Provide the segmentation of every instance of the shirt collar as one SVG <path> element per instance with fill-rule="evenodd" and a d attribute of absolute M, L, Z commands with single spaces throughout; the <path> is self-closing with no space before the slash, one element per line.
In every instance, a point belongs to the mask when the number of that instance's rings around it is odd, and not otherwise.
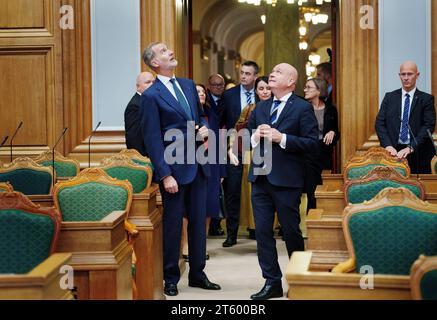
<path fill-rule="evenodd" d="M 273 101 L 278 100 L 280 100 L 282 102 L 287 102 L 289 99 L 293 94 L 293 92 L 291 92 L 289 93 L 281 98 L 282 99 L 279 99 L 275 96 L 274 95 Z"/>
<path fill-rule="evenodd" d="M 175 78 L 174 76 L 170 78 L 170 77 L 165 76 L 161 75 L 158 74 L 157 77 L 164 85 L 167 85 L 173 77 L 174 78 Z"/>
<path fill-rule="evenodd" d="M 408 92 L 406 91 L 402 88 L 402 97 L 405 98 L 405 95 L 408 93 L 410 96 L 410 98 L 413 98 L 415 93 L 417 89 L 417 87 L 415 87 L 415 88 Z"/>

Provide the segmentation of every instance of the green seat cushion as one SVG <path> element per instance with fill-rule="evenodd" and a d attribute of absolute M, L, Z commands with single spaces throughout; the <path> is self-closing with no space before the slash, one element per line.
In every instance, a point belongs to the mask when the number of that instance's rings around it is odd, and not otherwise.
<path fill-rule="evenodd" d="M 367 174 L 373 169 L 376 167 L 386 166 L 388 165 L 383 164 L 369 164 L 364 166 L 351 168 L 348 172 L 347 177 L 348 180 L 357 179 L 364 177 Z M 403 176 L 405 177 L 407 173 L 405 169 L 400 167 L 394 167 L 395 170 Z"/>
<path fill-rule="evenodd" d="M 112 186 L 94 182 L 86 183 L 80 185 L 62 189 L 58 194 L 58 200 L 63 221 L 99 221 L 113 211 L 125 210 L 126 208 L 128 197 L 128 191 L 119 186 Z"/>
<path fill-rule="evenodd" d="M 422 295 L 422 299 L 427 300 L 437 300 L 437 270 L 431 270 L 427 272 L 423 275 L 423 276 L 420 283 L 420 288 Z"/>
<path fill-rule="evenodd" d="M 353 204 L 360 203 L 367 201 L 373 198 L 382 190 L 387 187 L 398 188 L 403 187 L 409 190 L 413 193 L 420 198 L 422 194 L 420 188 L 416 186 L 405 184 L 400 183 L 396 181 L 384 180 L 376 180 L 378 181 L 373 181 L 363 184 L 355 184 L 351 186 L 348 190 L 348 202 Z"/>
<path fill-rule="evenodd" d="M 74 164 L 70 163 L 66 163 L 57 161 L 55 161 L 55 168 L 56 176 L 59 177 L 75 177 L 77 174 L 77 168 Z M 48 161 L 43 161 L 38 163 L 46 167 L 52 167 L 52 161 L 46 160 Z"/>
<path fill-rule="evenodd" d="M 50 256 L 50 251 L 55 229 L 55 225 L 51 218 L 47 216 L 27 213 L 19 210 L 5 209 L 0 210 L 0 274 L 6 274 L 10 273 L 23 274 L 30 271 Z"/>
<path fill-rule="evenodd" d="M 126 167 L 112 167 L 114 168 L 105 169 L 106 173 L 112 177 L 121 180 L 128 180 L 131 184 L 133 188 L 133 193 L 139 193 L 143 191 L 147 186 L 148 178 L 147 172 Z"/>
<path fill-rule="evenodd" d="M 388 274 L 409 275 L 411 266 L 421 253 L 428 256 L 437 255 L 437 214 L 427 213 L 408 208 L 396 206 L 392 206 L 368 212 L 356 214 L 351 217 L 349 221 L 349 228 L 356 257 L 357 272 L 364 266 L 371 266 L 376 274 Z"/>
<path fill-rule="evenodd" d="M 14 190 L 21 192 L 26 195 L 49 194 L 52 182 L 52 176 L 47 172 L 36 171 L 29 169 L 18 169 L 10 172 L 0 173 L 0 182 L 8 182 L 12 185 Z"/>

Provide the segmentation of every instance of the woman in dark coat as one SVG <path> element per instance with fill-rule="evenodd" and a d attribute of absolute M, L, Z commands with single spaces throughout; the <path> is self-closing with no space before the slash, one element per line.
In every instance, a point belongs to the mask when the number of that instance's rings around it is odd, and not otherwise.
<path fill-rule="evenodd" d="M 336 107 L 330 104 L 325 102 L 323 98 L 327 96 L 327 85 L 326 81 L 315 78 L 307 81 L 304 90 L 306 100 L 312 104 L 319 127 L 319 151 L 306 155 L 306 184 L 304 190 L 307 194 L 308 200 L 308 210 L 316 207 L 315 190 L 317 185 L 322 183 L 321 174 L 322 170 L 333 170 L 333 164 L 332 158 L 333 154 L 333 149 L 337 142 L 340 136 L 338 128 L 338 115 Z"/>

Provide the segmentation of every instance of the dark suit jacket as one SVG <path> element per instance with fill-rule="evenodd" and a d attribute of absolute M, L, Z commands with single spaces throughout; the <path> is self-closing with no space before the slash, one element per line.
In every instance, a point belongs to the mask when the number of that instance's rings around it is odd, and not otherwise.
<path fill-rule="evenodd" d="M 416 139 L 416 143 L 410 132 L 410 140 L 412 148 L 419 153 L 419 166 L 429 166 L 435 151 L 432 141 L 428 138 L 427 129 L 434 133 L 436 117 L 433 96 L 417 89 L 412 100 L 409 122 L 412 132 Z M 392 92 L 386 93 L 381 105 L 381 107 L 376 119 L 375 128 L 382 147 L 392 146 L 396 148 L 398 143 L 401 124 L 402 94 L 402 88 Z"/>
<path fill-rule="evenodd" d="M 142 155 L 147 156 L 147 153 L 143 139 L 141 127 L 141 121 L 139 113 L 141 96 L 137 93 L 135 93 L 126 108 L 124 113 L 125 131 L 126 144 L 128 149 L 135 149 L 141 153 Z"/>
<path fill-rule="evenodd" d="M 155 180 L 159 182 L 165 177 L 172 175 L 180 185 L 190 184 L 196 176 L 199 165 L 206 176 L 209 176 L 209 164 L 202 165 L 198 164 L 194 154 L 188 150 L 191 161 L 187 156 L 187 147 L 188 142 L 195 143 L 194 137 L 187 136 L 188 130 L 187 122 L 190 121 L 186 113 L 183 108 L 163 83 L 158 78 L 149 89 L 145 91 L 141 98 L 141 122 L 143 130 L 144 141 L 155 170 Z M 194 82 L 190 79 L 176 78 L 182 89 L 182 90 L 188 101 L 194 116 L 194 122 L 200 126 L 208 125 L 201 107 L 199 99 Z M 182 147 L 183 153 L 183 163 L 168 164 L 165 158 L 164 154 L 168 145 L 172 145 L 170 156 L 176 156 L 175 145 Z M 183 134 L 170 141 L 164 141 L 165 134 L 171 129 L 176 129 Z M 196 143 L 197 146 L 202 143 Z"/>
<path fill-rule="evenodd" d="M 227 129 L 235 128 L 234 127 L 240 116 L 242 108 L 241 103 L 241 85 L 238 85 L 224 92 L 218 107 L 220 119 L 220 127 L 226 126 Z"/>
<path fill-rule="evenodd" d="M 273 144 L 272 149 L 272 170 L 267 176 L 268 181 L 273 185 L 281 187 L 302 188 L 304 184 L 304 155 L 318 149 L 318 127 L 316 118 L 311 104 L 293 94 L 282 111 L 277 122 L 274 126 L 278 131 L 287 135 L 286 148 L 282 149 L 279 144 Z M 261 124 L 270 124 L 270 113 L 273 101 L 273 98 L 266 101 L 259 102 L 253 112 L 249 120 L 248 128 L 251 132 L 257 128 Z M 252 160 L 249 172 L 249 182 L 255 182 L 258 176 L 254 175 L 254 168 L 262 165 L 255 165 Z M 264 149 L 264 144 L 262 140 L 257 148 Z"/>

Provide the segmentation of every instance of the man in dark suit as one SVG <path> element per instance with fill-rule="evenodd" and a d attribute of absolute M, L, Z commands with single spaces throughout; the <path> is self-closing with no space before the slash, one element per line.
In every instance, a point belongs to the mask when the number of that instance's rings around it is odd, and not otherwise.
<path fill-rule="evenodd" d="M 126 145 L 128 149 L 135 149 L 140 152 L 143 156 L 147 156 L 147 152 L 145 148 L 140 122 L 139 114 L 140 104 L 140 100 L 142 93 L 150 87 L 154 83 L 155 79 L 154 75 L 149 72 L 143 72 L 136 78 L 136 86 L 137 90 L 135 94 L 130 101 L 125 110 L 124 116 L 125 126 L 125 131 Z"/>
<path fill-rule="evenodd" d="M 324 99 L 324 100 L 327 104 L 331 105 L 333 104 L 332 99 L 333 84 L 332 79 L 332 63 L 330 62 L 326 62 L 319 64 L 316 68 L 317 74 L 317 78 L 326 81 L 328 86 L 327 91 L 327 95 Z"/>
<path fill-rule="evenodd" d="M 163 221 L 164 293 L 170 296 L 174 296 L 178 294 L 177 284 L 180 279 L 179 259 L 183 216 L 188 218 L 189 272 L 188 276 L 189 286 L 212 290 L 219 290 L 220 286 L 209 281 L 204 271 L 206 256 L 206 200 L 207 178 L 210 173 L 208 164 L 201 165 L 196 158 L 196 149 L 203 144 L 203 139 L 207 138 L 208 132 L 207 123 L 201 107 L 195 84 L 191 79 L 174 78 L 174 71 L 178 64 L 173 52 L 162 43 L 152 43 L 145 50 L 143 56 L 144 61 L 157 75 L 157 81 L 142 95 L 141 104 L 141 123 L 143 130 L 145 143 L 155 170 L 154 178 L 160 185 L 160 190 L 163 201 Z M 194 127 L 199 128 L 197 135 L 202 140 L 196 143 L 194 137 Z"/>
<path fill-rule="evenodd" d="M 254 152 L 249 172 L 249 180 L 252 184 L 252 203 L 256 227 L 255 231 L 256 235 L 258 259 L 265 282 L 264 287 L 257 293 L 252 295 L 250 299 L 261 300 L 284 296 L 281 281 L 282 275 L 279 264 L 273 229 L 275 212 L 277 212 L 289 256 L 295 251 L 304 251 L 304 243 L 301 231 L 299 227 L 300 221 L 299 205 L 302 189 L 304 185 L 305 155 L 314 152 L 318 147 L 318 125 L 312 106 L 306 101 L 296 96 L 294 92 L 298 78 L 297 70 L 285 62 L 274 67 L 269 77 L 269 84 L 274 98 L 259 102 L 250 117 L 248 128 L 251 132 L 255 131 L 251 138 L 251 142 Z M 258 153 L 264 161 L 256 161 Z"/>
<path fill-rule="evenodd" d="M 221 98 L 225 89 L 225 81 L 223 77 L 219 74 L 212 74 L 208 79 L 207 90 L 208 88 L 207 98 L 212 110 L 216 110 L 218 113 L 218 105 Z M 219 218 L 211 218 L 209 229 L 209 235 L 212 236 L 224 235 L 224 231 L 221 226 L 221 221 L 224 216 L 224 209 L 221 205 L 221 213 Z M 224 196 L 222 192 L 223 188 L 219 188 L 221 189 L 220 194 L 220 198 Z"/>
<path fill-rule="evenodd" d="M 234 87 L 224 92 L 223 96 L 219 103 L 219 111 L 222 125 L 225 125 L 228 130 L 233 129 L 239 118 L 242 110 L 248 105 L 255 102 L 256 95 L 254 86 L 259 70 L 259 66 L 254 61 L 247 61 L 242 64 L 240 72 L 240 85 Z M 238 155 L 240 163 L 236 166 L 230 163 L 226 164 L 226 204 L 227 214 L 226 218 L 227 238 L 223 243 L 223 247 L 231 247 L 236 244 L 239 225 L 240 213 L 241 187 L 243 168 L 241 155 Z"/>
<path fill-rule="evenodd" d="M 435 126 L 436 116 L 433 96 L 417 89 L 416 84 L 418 78 L 420 74 L 416 64 L 412 61 L 406 61 L 400 67 L 400 71 L 399 75 L 402 84 L 402 88 L 392 92 L 386 93 L 377 116 L 375 126 L 380 143 L 391 155 L 396 156 L 400 159 L 407 158 L 412 173 L 420 173 L 424 174 L 431 173 L 431 167 L 430 163 L 435 151 L 433 141 L 428 137 L 427 130 L 433 133 Z"/>

